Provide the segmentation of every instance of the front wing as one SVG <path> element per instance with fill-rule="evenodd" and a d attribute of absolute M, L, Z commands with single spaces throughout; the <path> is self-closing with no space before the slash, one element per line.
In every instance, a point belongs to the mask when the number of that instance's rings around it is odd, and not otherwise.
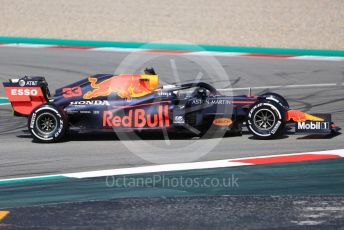
<path fill-rule="evenodd" d="M 286 120 L 289 127 L 293 128 L 295 132 L 295 134 L 330 134 L 334 132 L 339 132 L 340 128 L 336 126 L 336 124 L 332 122 L 331 115 L 332 114 L 311 114 L 313 115 L 297 110 L 288 110 L 286 113 Z"/>

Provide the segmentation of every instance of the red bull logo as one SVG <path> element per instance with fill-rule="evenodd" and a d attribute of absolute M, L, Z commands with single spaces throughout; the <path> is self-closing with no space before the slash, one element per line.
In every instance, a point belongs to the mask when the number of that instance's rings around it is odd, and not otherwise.
<path fill-rule="evenodd" d="M 302 112 L 298 110 L 290 110 L 286 112 L 286 121 L 294 120 L 292 121 L 297 122 L 314 121 L 324 121 L 324 119 L 319 117 L 315 116 Z"/>
<path fill-rule="evenodd" d="M 112 94 L 117 94 L 119 97 L 124 98 L 140 97 L 152 93 L 158 86 L 159 80 L 158 75 L 123 74 L 123 75 L 114 76 L 101 82 L 97 83 L 98 79 L 93 77 L 89 77 L 88 79 L 91 84 L 92 90 L 84 94 L 83 99 L 90 99 L 99 97 L 104 96 L 108 96 Z"/>
<path fill-rule="evenodd" d="M 143 109 L 131 109 L 128 111 L 128 115 L 124 116 L 115 115 L 112 111 L 103 111 L 103 127 L 116 127 L 141 128 L 148 127 L 152 128 L 159 127 L 170 127 L 170 121 L 168 111 L 168 105 L 159 105 L 157 109 L 157 113 L 153 114 L 146 114 L 146 111 Z"/>

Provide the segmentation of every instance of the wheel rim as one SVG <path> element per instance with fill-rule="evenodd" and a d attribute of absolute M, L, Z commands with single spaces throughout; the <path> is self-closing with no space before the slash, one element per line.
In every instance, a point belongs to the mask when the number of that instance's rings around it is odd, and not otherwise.
<path fill-rule="evenodd" d="M 56 117 L 49 113 L 41 113 L 37 118 L 36 126 L 39 131 L 40 132 L 46 135 L 48 135 L 54 132 L 57 127 L 57 121 Z"/>
<path fill-rule="evenodd" d="M 258 111 L 257 112 L 254 116 L 254 120 L 255 126 L 262 130 L 270 130 L 275 125 L 276 121 L 275 115 L 271 110 L 267 109 L 262 109 Z"/>

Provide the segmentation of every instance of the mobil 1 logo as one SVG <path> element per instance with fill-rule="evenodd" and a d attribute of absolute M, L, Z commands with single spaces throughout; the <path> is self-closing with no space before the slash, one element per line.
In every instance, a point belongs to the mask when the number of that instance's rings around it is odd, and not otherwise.
<path fill-rule="evenodd" d="M 309 121 L 297 122 L 295 128 L 296 133 L 330 133 L 331 131 L 331 115 L 329 114 L 314 114 L 314 115 L 323 119 L 323 121 Z"/>

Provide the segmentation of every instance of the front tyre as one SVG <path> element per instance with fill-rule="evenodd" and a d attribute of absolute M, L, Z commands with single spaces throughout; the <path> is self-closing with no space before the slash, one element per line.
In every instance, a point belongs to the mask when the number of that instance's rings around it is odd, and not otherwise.
<path fill-rule="evenodd" d="M 64 114 L 60 111 L 54 106 L 50 104 L 45 104 L 33 110 L 31 114 L 28 119 L 28 129 L 32 136 L 35 141 L 43 143 L 47 143 L 58 142 L 64 135 L 66 131 L 67 127 L 67 122 Z"/>
<path fill-rule="evenodd" d="M 274 101 L 268 100 L 263 99 L 258 101 L 249 108 L 248 114 L 246 123 L 249 130 L 256 138 L 261 139 L 273 139 L 278 137 L 284 134 L 285 128 L 285 108 L 278 103 Z"/>
<path fill-rule="evenodd" d="M 275 101 L 283 106 L 287 109 L 289 109 L 289 105 L 286 99 L 282 96 L 276 93 L 268 92 L 269 93 L 265 93 L 261 95 L 260 96 L 260 97 L 264 97 L 266 100 L 270 100 Z"/>

